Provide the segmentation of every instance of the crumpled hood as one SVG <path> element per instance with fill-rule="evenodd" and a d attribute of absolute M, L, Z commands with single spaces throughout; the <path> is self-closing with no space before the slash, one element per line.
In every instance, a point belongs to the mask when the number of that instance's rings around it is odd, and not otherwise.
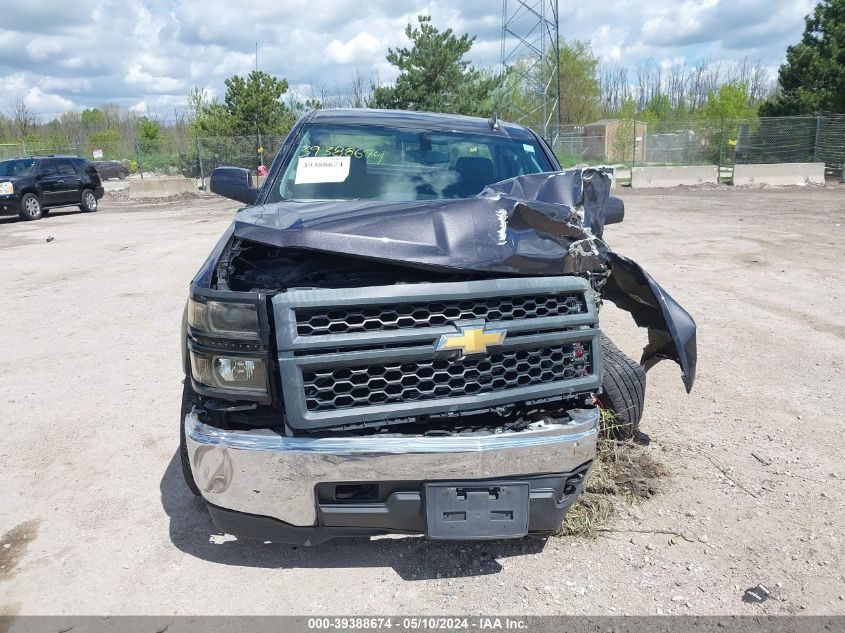
<path fill-rule="evenodd" d="M 612 252 L 602 240 L 606 214 L 613 200 L 610 196 L 610 180 L 606 173 L 595 169 L 572 169 L 559 172 L 527 175 L 492 184 L 474 199 L 389 202 L 366 200 L 297 202 L 285 201 L 249 208 L 237 214 L 232 231 L 236 237 L 275 246 L 344 254 L 402 265 L 438 270 L 492 272 L 530 276 L 571 274 L 591 277 L 611 272 L 604 283 L 597 281 L 601 295 L 631 313 L 638 325 L 648 328 L 649 342 L 640 361 L 648 368 L 661 358 L 674 359 L 681 367 L 687 391 L 693 386 L 696 361 L 695 324 L 691 316 L 635 262 Z"/>
<path fill-rule="evenodd" d="M 405 262 L 426 267 L 532 275 L 572 274 L 601 269 L 602 265 L 593 235 L 584 230 L 581 197 L 585 181 L 592 190 L 592 180 L 582 180 L 580 170 L 525 176 L 495 184 L 473 199 L 389 202 L 367 200 L 298 202 L 285 201 L 252 208 L 239 213 L 235 221 L 235 234 L 243 238 L 279 246 L 334 252 L 394 262 Z M 593 172 L 600 176 L 598 186 L 609 188 L 609 180 L 601 173 Z"/>

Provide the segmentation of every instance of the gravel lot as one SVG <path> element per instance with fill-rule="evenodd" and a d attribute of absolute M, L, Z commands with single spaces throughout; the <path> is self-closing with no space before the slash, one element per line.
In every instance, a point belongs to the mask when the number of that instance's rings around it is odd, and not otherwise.
<path fill-rule="evenodd" d="M 472 545 L 432 543 L 416 537 L 336 541 L 311 549 L 234 540 L 215 531 L 203 507 L 183 486 L 176 453 L 181 377 L 178 332 L 189 281 L 231 219 L 236 205 L 213 197 L 157 203 L 103 201 L 100 213 L 88 214 L 57 210 L 38 223 L 0 217 L 2 320 L 0 331 L 0 614 L 187 614 L 572 613 L 686 614 L 845 613 L 845 451 L 842 440 L 845 393 L 845 230 L 845 185 L 822 188 L 621 190 L 629 213 L 624 224 L 608 228 L 607 239 L 616 250 L 637 260 L 693 314 L 699 325 L 699 370 L 693 394 L 685 394 L 677 367 L 662 362 L 649 373 L 648 402 L 642 428 L 651 438 L 650 448 L 669 470 L 659 495 L 637 506 L 621 509 L 598 539 L 560 537 Z M 603 314 L 605 328 L 626 352 L 637 356 L 645 337 L 624 314 L 609 308 Z M 762 582 L 774 595 L 764 604 L 743 604 L 743 590 Z"/>

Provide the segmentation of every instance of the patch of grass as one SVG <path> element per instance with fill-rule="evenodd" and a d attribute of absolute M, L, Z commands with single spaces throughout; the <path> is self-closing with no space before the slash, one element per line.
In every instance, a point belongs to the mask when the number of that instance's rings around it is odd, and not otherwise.
<path fill-rule="evenodd" d="M 586 489 L 569 511 L 558 534 L 568 536 L 595 536 L 597 529 L 605 525 L 613 514 L 615 505 L 620 502 L 635 503 L 653 496 L 659 491 L 659 479 L 667 474 L 665 466 L 657 460 L 647 447 L 632 440 L 612 440 L 614 421 L 613 413 L 602 410 L 602 427 L 597 446 L 597 453 L 587 482 Z"/>
<path fill-rule="evenodd" d="M 605 525 L 613 513 L 614 507 L 610 496 L 589 492 L 583 493 L 567 513 L 559 531 L 556 535 L 563 536 L 585 536 L 594 537 L 597 532 L 597 528 Z"/>

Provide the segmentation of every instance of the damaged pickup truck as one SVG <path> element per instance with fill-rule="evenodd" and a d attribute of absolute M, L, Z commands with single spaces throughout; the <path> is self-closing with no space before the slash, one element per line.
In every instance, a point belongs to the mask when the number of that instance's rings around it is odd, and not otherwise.
<path fill-rule="evenodd" d="M 261 189 L 253 188 L 248 170 L 220 167 L 211 176 L 212 191 L 245 203 L 192 282 L 183 331 L 184 396 L 180 422 L 182 467 L 189 488 L 204 498 L 216 527 L 235 536 L 311 545 L 334 537 L 419 532 L 432 539 L 492 539 L 555 531 L 583 488 L 594 456 L 602 407 L 615 411 L 617 435 L 633 436 L 644 408 L 645 368 L 665 357 L 679 363 L 687 391 L 692 388 L 696 363 L 695 324 L 691 317 L 638 264 L 609 250 L 603 239 L 604 225 L 623 220 L 623 201 L 610 195 L 610 179 L 602 169 L 562 170 L 547 143 L 526 127 L 491 120 L 419 113 L 363 110 L 322 110 L 305 115 L 286 138 Z M 603 299 L 616 303 L 649 332 L 640 365 L 623 355 L 598 328 L 598 309 Z"/>

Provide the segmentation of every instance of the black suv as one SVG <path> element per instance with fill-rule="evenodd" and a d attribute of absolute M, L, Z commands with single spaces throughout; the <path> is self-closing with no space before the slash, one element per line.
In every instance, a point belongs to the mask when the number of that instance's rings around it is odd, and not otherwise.
<path fill-rule="evenodd" d="M 0 215 L 18 214 L 25 220 L 36 220 L 47 214 L 50 208 L 78 205 L 83 212 L 97 211 L 98 201 L 103 196 L 104 191 L 100 177 L 94 167 L 84 159 L 74 156 L 50 156 L 46 157 L 29 157 L 0 161 Z"/>

